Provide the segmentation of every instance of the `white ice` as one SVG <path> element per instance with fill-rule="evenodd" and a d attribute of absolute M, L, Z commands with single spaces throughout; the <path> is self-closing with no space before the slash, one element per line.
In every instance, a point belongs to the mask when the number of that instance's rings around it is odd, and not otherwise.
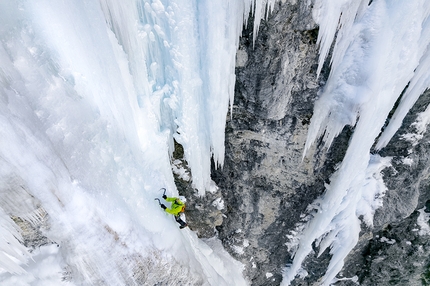
<path fill-rule="evenodd" d="M 94 284 L 129 285 L 142 283 L 175 282 L 210 285 L 245 285 L 241 265 L 233 261 L 214 241 L 210 247 L 188 229 L 179 230 L 172 217 L 162 212 L 154 198 L 160 197 L 159 188 L 166 187 L 169 195 L 177 195 L 172 173 L 171 156 L 173 149 L 173 138 L 183 146 L 194 186 L 201 195 L 216 188 L 210 178 L 210 160 L 212 155 L 218 167 L 223 165 L 225 118 L 233 99 L 235 56 L 243 23 L 252 9 L 263 18 L 267 1 L 222 1 L 154 0 L 26 1 L 2 0 L 0 6 L 0 178 L 1 185 L 0 218 L 0 265 L 3 269 L 0 279 L 2 285 L 32 285 L 52 283 L 60 285 L 63 274 L 58 274 L 59 269 L 67 269 L 70 280 L 77 284 Z M 23 245 L 19 228 L 10 216 L 17 216 L 35 225 L 45 224 L 44 235 L 61 247 L 54 251 L 56 244 L 44 246 L 30 253 Z M 52 273 L 44 273 L 50 267 Z"/>
<path fill-rule="evenodd" d="M 67 266 L 63 260 L 58 247 L 55 243 L 47 246 L 43 246 L 32 253 L 32 259 L 27 264 L 23 266 L 25 271 L 22 275 L 15 275 L 8 273 L 1 273 L 1 285 L 8 285 L 22 286 L 26 285 L 49 286 L 65 285 L 72 286 L 77 285 L 73 281 L 69 281 L 70 277 L 68 277 L 69 273 L 67 273 Z"/>

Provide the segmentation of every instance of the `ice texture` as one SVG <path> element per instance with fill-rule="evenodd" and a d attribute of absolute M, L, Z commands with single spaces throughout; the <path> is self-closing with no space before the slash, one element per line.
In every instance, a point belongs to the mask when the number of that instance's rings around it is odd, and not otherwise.
<path fill-rule="evenodd" d="M 177 273 L 176 279 L 187 279 L 190 284 L 219 285 L 245 285 L 241 266 L 220 250 L 215 252 L 188 229 L 180 230 L 172 217 L 162 211 L 154 198 L 161 197 L 160 188 L 166 188 L 169 196 L 177 195 L 171 167 L 174 139 L 183 146 L 193 185 L 201 196 L 215 188 L 210 177 L 211 156 L 218 167 L 223 165 L 224 153 L 224 130 L 227 113 L 233 101 L 235 57 L 241 31 L 251 11 L 259 17 L 264 17 L 267 1 L 258 0 L 228 1 L 153 0 L 25 1 L 2 0 L 0 4 L 0 178 L 1 185 L 0 214 L 0 284 L 20 282 L 22 286 L 32 283 L 53 283 L 60 286 L 63 277 L 78 285 L 101 284 L 106 280 L 112 285 L 130 285 L 153 281 L 172 283 L 168 274 Z M 18 217 L 35 225 L 39 225 L 41 213 L 46 221 L 42 233 L 50 242 L 59 244 L 58 251 L 53 251 L 49 245 L 34 250 L 23 246 L 21 230 L 10 217 Z M 50 268 L 56 273 L 36 277 L 38 264 L 40 272 Z M 31 255 L 40 263 L 33 264 L 29 259 Z M 36 259 L 39 252 L 48 258 Z M 47 267 L 44 260 L 57 265 Z M 63 269 L 65 274 L 58 275 L 58 269 Z M 259 18 L 255 22 L 258 30 Z"/>

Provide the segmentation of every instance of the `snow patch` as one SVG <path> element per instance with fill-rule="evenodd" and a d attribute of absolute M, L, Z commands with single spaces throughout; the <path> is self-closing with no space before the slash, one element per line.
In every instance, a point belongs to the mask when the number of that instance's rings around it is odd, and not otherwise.
<path fill-rule="evenodd" d="M 414 162 L 415 161 L 411 158 L 406 157 L 402 159 L 402 163 L 409 166 L 413 166 L 412 165 Z"/>
<path fill-rule="evenodd" d="M 224 202 L 222 198 L 218 198 L 212 202 L 212 206 L 216 207 L 218 209 L 216 210 L 220 210 L 224 209 Z"/>
<path fill-rule="evenodd" d="M 298 272 L 297 273 L 298 277 L 303 279 L 304 278 L 310 274 L 303 268 L 300 268 Z"/>
<path fill-rule="evenodd" d="M 240 255 L 244 254 L 244 248 L 241 246 L 233 245 L 232 248 L 234 252 Z"/>
<path fill-rule="evenodd" d="M 389 239 L 385 237 L 381 237 L 380 240 L 380 242 L 384 242 L 388 244 L 395 244 L 396 242 L 396 240 L 394 239 Z"/>
<path fill-rule="evenodd" d="M 369 227 L 373 227 L 373 219 L 375 211 L 382 206 L 383 202 L 383 198 L 387 189 L 384 183 L 383 179 L 382 170 L 386 168 L 391 166 L 391 162 L 392 158 L 388 157 L 383 158 L 378 155 L 375 155 L 371 157 L 368 167 L 367 166 L 365 177 L 363 181 L 362 192 L 362 196 L 359 202 L 358 202 L 356 214 L 358 216 L 362 216 L 364 221 Z"/>
<path fill-rule="evenodd" d="M 350 278 L 345 277 L 343 278 L 337 278 L 333 279 L 332 283 L 335 283 L 339 281 L 349 281 L 353 282 L 358 285 L 360 285 L 358 281 L 358 276 L 354 276 Z"/>
<path fill-rule="evenodd" d="M 172 166 L 172 171 L 181 179 L 188 182 L 191 178 L 190 173 L 185 169 L 181 160 L 174 160 Z"/>
<path fill-rule="evenodd" d="M 418 233 L 420 234 L 418 235 L 430 235 L 430 224 L 429 226 L 430 218 L 430 213 L 425 212 L 425 208 L 423 208 L 419 210 L 419 215 L 417 219 L 417 224 L 419 225 L 420 229 Z"/>
<path fill-rule="evenodd" d="M 429 105 L 424 112 L 419 113 L 415 122 L 410 125 L 415 129 L 416 133 L 408 133 L 401 136 L 401 138 L 402 138 L 407 141 L 412 143 L 412 146 L 416 146 L 423 137 L 427 129 L 427 127 L 430 121 L 430 107 Z"/>
<path fill-rule="evenodd" d="M 215 182 L 211 180 L 210 183 L 209 188 L 209 192 L 213 194 L 217 192 L 219 188 L 218 187 Z"/>

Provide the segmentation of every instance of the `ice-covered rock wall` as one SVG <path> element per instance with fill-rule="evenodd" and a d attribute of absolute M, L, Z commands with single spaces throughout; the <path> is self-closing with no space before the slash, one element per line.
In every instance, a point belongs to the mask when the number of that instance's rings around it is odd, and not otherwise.
<path fill-rule="evenodd" d="M 226 163 L 223 171 L 214 171 L 213 176 L 220 187 L 225 201 L 225 218 L 218 230 L 226 248 L 246 265 L 246 274 L 254 285 L 293 285 L 330 284 L 335 276 L 343 286 L 357 281 L 366 285 L 404 284 L 405 279 L 419 283 L 422 275 L 428 275 L 428 244 L 418 218 L 430 210 L 424 207 L 429 199 L 426 141 L 417 141 L 426 135 L 428 93 L 420 94 L 427 88 L 426 75 L 420 70 L 426 67 L 428 38 L 428 5 L 424 2 L 403 3 L 399 1 L 354 1 L 332 2 L 316 1 L 312 4 L 284 1 L 278 3 L 266 22 L 262 22 L 258 38 L 253 49 L 250 30 L 244 32 L 237 56 L 237 84 L 232 116 L 226 127 Z M 396 121 L 406 111 L 408 115 L 399 130 L 385 123 Z M 413 258 L 405 260 L 401 267 L 395 265 L 406 251 Z M 397 135 L 381 151 L 388 134 L 394 131 Z M 409 81 L 412 89 L 404 94 L 402 100 L 396 101 Z M 408 93 L 422 96 L 409 111 L 414 101 Z M 385 128 L 385 132 L 375 147 L 380 131 Z M 414 20 L 405 20 L 406 9 Z M 342 28 L 335 37 L 339 22 Z M 332 47 L 332 39 L 338 40 Z"/>

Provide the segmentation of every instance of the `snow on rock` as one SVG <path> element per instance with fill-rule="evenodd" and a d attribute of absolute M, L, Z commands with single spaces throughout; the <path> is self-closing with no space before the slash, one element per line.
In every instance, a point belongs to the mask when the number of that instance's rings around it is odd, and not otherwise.
<path fill-rule="evenodd" d="M 232 248 L 235 253 L 239 255 L 242 255 L 244 252 L 244 250 L 242 246 L 234 245 L 233 244 Z"/>
<path fill-rule="evenodd" d="M 424 112 L 419 113 L 415 122 L 411 125 L 415 130 L 417 132 L 402 135 L 402 138 L 412 143 L 412 146 L 416 146 L 423 137 L 423 136 L 430 121 L 430 106 L 428 106 Z"/>
<path fill-rule="evenodd" d="M 394 239 L 389 239 L 385 237 L 381 237 L 380 241 L 383 242 L 387 243 L 388 244 L 392 244 L 396 243 L 396 240 Z"/>
<path fill-rule="evenodd" d="M 383 198 L 387 189 L 384 183 L 383 178 L 381 171 L 386 168 L 391 166 L 391 158 L 383 158 L 378 155 L 373 155 L 370 160 L 369 165 L 366 171 L 366 176 L 363 182 L 362 191 L 362 196 L 360 200 L 357 205 L 356 216 L 362 216 L 363 221 L 370 227 L 373 227 L 373 217 L 375 212 L 378 208 L 382 207 L 383 202 Z"/>
<path fill-rule="evenodd" d="M 222 198 L 217 198 L 217 199 L 213 201 L 212 205 L 218 209 L 219 210 L 225 209 L 224 208 L 224 200 L 223 202 Z"/>
<path fill-rule="evenodd" d="M 191 177 L 188 171 L 185 169 L 181 160 L 174 160 L 172 164 L 172 170 L 174 174 L 175 174 L 181 179 L 185 181 L 190 181 Z"/>
<path fill-rule="evenodd" d="M 414 162 L 415 161 L 411 158 L 405 157 L 407 158 L 403 158 L 402 160 L 403 164 L 407 165 L 412 166 L 412 165 Z"/>
<path fill-rule="evenodd" d="M 417 224 L 419 225 L 420 229 L 418 233 L 421 235 L 430 235 L 430 213 L 425 212 L 424 208 L 421 209 L 417 211 L 420 213 L 417 219 Z"/>

